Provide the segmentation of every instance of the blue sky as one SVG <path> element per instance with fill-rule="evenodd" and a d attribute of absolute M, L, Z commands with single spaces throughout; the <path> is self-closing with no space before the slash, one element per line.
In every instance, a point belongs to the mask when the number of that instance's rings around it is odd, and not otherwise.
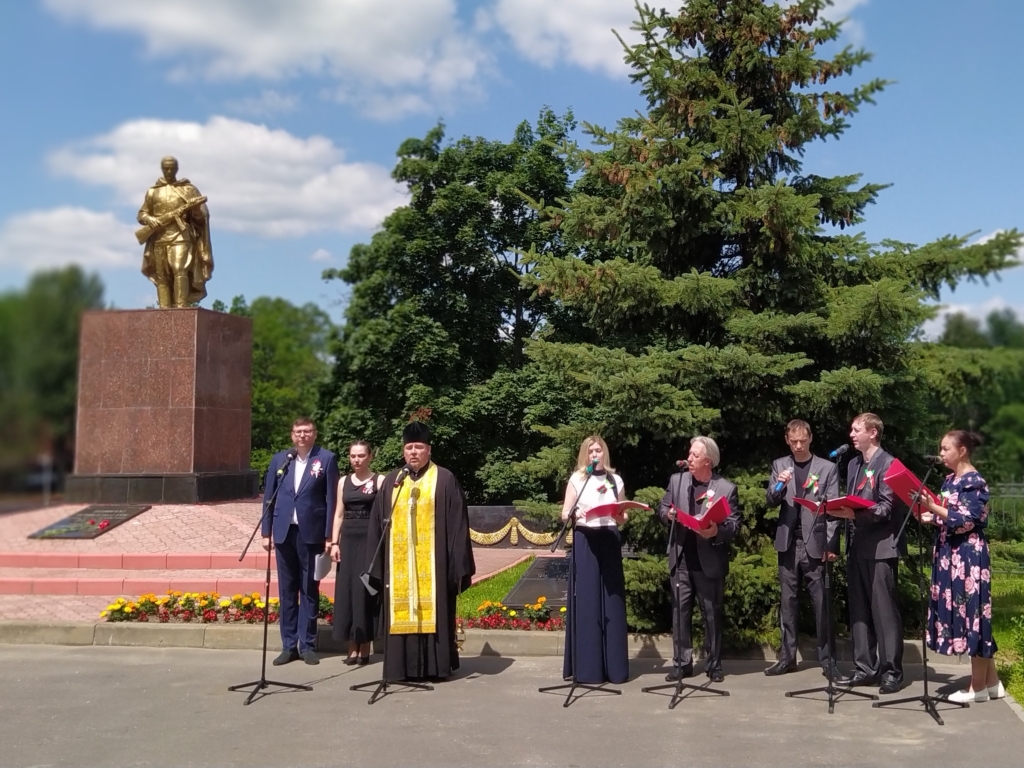
<path fill-rule="evenodd" d="M 167 0 L 28 0 L 5 4 L 1 13 L 0 157 L 6 183 L 0 186 L 0 291 L 20 288 L 34 269 L 76 262 L 102 275 L 109 300 L 124 308 L 152 305 L 155 291 L 139 272 L 142 251 L 133 238 L 135 213 L 165 154 L 176 154 L 186 175 L 210 198 L 216 270 L 209 287 L 211 299 L 275 294 L 296 302 L 315 301 L 340 320 L 342 285 L 320 280 L 323 268 L 342 265 L 352 244 L 367 240 L 385 215 L 404 199 L 389 177 L 398 144 L 444 120 L 448 134 L 509 138 L 516 124 L 549 105 L 559 112 L 571 107 L 579 119 L 609 126 L 642 105 L 629 81 L 611 27 L 626 33 L 634 14 L 631 0 Z M 849 18 L 845 41 L 863 45 L 876 55 L 858 78 L 878 76 L 897 81 L 857 117 L 842 141 L 815 146 L 806 157 L 805 172 L 828 174 L 862 172 L 866 180 L 894 184 L 868 212 L 867 237 L 923 243 L 947 233 L 983 235 L 1024 224 L 1019 185 L 1024 173 L 1020 128 L 1024 118 L 1023 4 L 1004 0 L 840 0 L 832 15 Z M 967 285 L 943 298 L 951 306 L 978 314 L 1007 305 L 1024 315 L 1024 267 L 989 285 Z"/>

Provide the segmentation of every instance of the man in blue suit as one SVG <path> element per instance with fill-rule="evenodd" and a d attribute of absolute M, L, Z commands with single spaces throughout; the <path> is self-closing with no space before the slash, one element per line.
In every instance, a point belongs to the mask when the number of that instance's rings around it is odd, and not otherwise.
<path fill-rule="evenodd" d="M 263 547 L 269 553 L 272 545 L 276 555 L 280 605 L 280 627 L 283 651 L 272 663 L 278 666 L 301 658 L 308 664 L 319 664 L 315 650 L 320 587 L 315 578 L 315 557 L 323 551 L 331 536 L 339 473 L 335 454 L 315 444 L 317 433 L 314 423 L 306 417 L 294 421 L 292 432 L 294 460 L 288 461 L 289 451 L 282 451 L 273 457 L 266 476 L 264 505 L 280 485 L 273 514 L 265 517 L 262 525 Z"/>

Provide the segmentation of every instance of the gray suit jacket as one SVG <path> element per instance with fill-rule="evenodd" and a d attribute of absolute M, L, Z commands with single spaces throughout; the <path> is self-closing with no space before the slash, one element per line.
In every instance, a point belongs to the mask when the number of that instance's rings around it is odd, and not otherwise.
<path fill-rule="evenodd" d="M 795 478 L 791 478 L 780 493 L 775 490 L 779 476 L 784 470 L 795 468 L 791 455 L 774 460 L 767 495 L 767 504 L 770 509 L 781 505 L 775 537 L 775 548 L 780 553 L 788 551 L 794 544 L 793 532 L 799 519 L 807 553 L 812 559 L 820 559 L 825 551 L 839 552 L 839 520 L 831 517 L 816 518 L 814 513 L 794 501 L 798 491 Z M 839 498 L 838 468 L 834 463 L 817 456 L 812 456 L 808 475 L 817 475 L 819 479 L 819 493 L 816 500 Z"/>
<path fill-rule="evenodd" d="M 725 495 L 732 513 L 719 525 L 716 536 L 707 540 L 676 521 L 672 523 L 675 527 L 674 537 L 668 550 L 669 574 L 674 575 L 680 563 L 685 563 L 683 535 L 687 532 L 695 536 L 702 570 L 710 578 L 724 578 L 728 572 L 729 562 L 729 543 L 737 534 L 741 519 L 737 490 L 735 485 L 714 472 L 709 483 L 709 489 L 716 497 Z M 658 508 L 658 514 L 665 523 L 670 523 L 670 509 L 672 505 L 685 511 L 688 507 L 692 475 L 687 471 L 675 473 L 671 478 L 665 494 Z"/>
<path fill-rule="evenodd" d="M 882 449 L 878 449 L 865 469 L 873 472 L 872 481 L 866 482 L 858 491 L 858 486 L 865 478 L 862 455 L 858 454 L 850 461 L 847 470 L 847 495 L 856 496 L 873 501 L 875 505 L 869 509 L 856 512 L 852 534 L 847 547 L 848 555 L 864 559 L 891 559 L 906 553 L 905 536 L 898 542 L 896 536 L 902 524 L 906 508 L 883 479 L 893 460 L 892 456 Z"/>

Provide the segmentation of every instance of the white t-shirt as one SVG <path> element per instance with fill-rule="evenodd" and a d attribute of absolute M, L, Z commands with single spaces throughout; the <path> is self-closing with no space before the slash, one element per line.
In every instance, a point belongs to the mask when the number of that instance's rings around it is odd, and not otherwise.
<path fill-rule="evenodd" d="M 578 472 L 574 472 L 569 481 L 577 493 L 577 505 L 579 510 L 584 512 L 593 508 L 618 501 L 618 495 L 624 487 L 621 477 L 616 474 L 607 472 L 603 475 L 593 475 L 587 483 L 585 474 Z M 578 521 L 576 525 L 584 527 L 617 527 L 617 522 L 613 516 L 600 516 L 592 519 Z"/>

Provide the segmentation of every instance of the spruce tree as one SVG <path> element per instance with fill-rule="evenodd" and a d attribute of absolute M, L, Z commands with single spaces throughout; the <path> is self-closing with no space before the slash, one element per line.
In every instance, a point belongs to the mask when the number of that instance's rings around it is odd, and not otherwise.
<path fill-rule="evenodd" d="M 711 434 L 722 446 L 723 474 L 739 484 L 746 523 L 739 545 L 746 550 L 729 579 L 730 623 L 755 613 L 761 626 L 743 629 L 748 640 L 771 628 L 773 600 L 757 581 L 775 568 L 766 546 L 763 486 L 771 459 L 786 452 L 782 432 L 788 419 L 802 417 L 813 423 L 818 451 L 843 442 L 854 414 L 874 410 L 886 421 L 885 444 L 897 454 L 931 452 L 947 406 L 998 377 L 1005 364 L 978 351 L 955 351 L 921 341 L 920 325 L 935 315 L 939 290 L 1013 266 L 1021 240 L 1016 231 L 1003 232 L 981 244 L 968 245 L 968 236 L 947 235 L 923 246 L 894 242 L 871 243 L 855 229 L 885 187 L 853 172 L 827 178 L 804 170 L 804 153 L 812 142 L 839 139 L 853 116 L 888 84 L 879 80 L 841 87 L 870 54 L 837 44 L 842 25 L 822 18 L 823 0 L 805 0 L 782 6 L 755 0 L 689 0 L 676 14 L 638 5 L 640 42 L 626 49 L 626 59 L 647 104 L 645 113 L 621 119 L 613 130 L 583 123 L 592 146 L 569 145 L 569 158 L 584 169 L 568 198 L 542 208 L 552 228 L 563 236 L 571 252 L 539 255 L 529 282 L 559 310 L 526 350 L 534 367 L 575 403 L 570 407 L 539 409 L 531 426 L 547 436 L 550 444 L 523 466 L 526 474 L 565 480 L 581 438 L 594 431 L 606 437 L 628 485 L 653 502 L 694 434 Z M 650 580 L 665 571 L 655 559 L 631 563 L 631 623 L 639 629 L 658 626 L 661 595 Z M 631 525 L 633 542 L 652 553 L 664 546 L 660 528 L 641 516 Z"/>

